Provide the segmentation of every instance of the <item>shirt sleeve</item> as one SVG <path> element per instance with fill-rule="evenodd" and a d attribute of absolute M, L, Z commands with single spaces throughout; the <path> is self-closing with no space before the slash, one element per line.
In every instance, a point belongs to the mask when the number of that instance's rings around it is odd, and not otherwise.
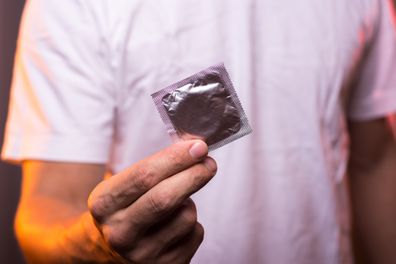
<path fill-rule="evenodd" d="M 352 93 L 349 104 L 348 115 L 353 120 L 366 120 L 373 119 L 384 116 L 388 114 L 396 111 L 396 33 L 394 7 L 391 0 L 378 0 L 378 10 L 375 22 L 375 31 L 369 45 L 362 64 L 357 84 Z"/>
<path fill-rule="evenodd" d="M 114 88 L 111 82 L 111 72 L 106 63 L 106 49 L 88 6 L 82 1 L 29 0 L 25 7 L 21 24 L 16 53 L 8 117 L 6 127 L 4 143 L 2 150 L 2 159 L 17 162 L 28 159 L 55 161 L 97 163 L 107 163 L 113 135 L 114 97 Z"/>

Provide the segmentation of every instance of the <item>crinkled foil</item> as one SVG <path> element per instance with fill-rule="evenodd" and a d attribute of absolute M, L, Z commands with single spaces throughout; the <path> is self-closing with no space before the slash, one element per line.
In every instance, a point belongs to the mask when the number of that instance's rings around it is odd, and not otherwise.
<path fill-rule="evenodd" d="M 170 86 L 152 95 L 163 120 L 168 127 L 168 131 L 172 136 L 183 140 L 199 138 L 205 141 L 208 145 L 210 149 L 214 149 L 251 132 L 251 130 L 231 82 L 225 70 L 224 65 L 220 64 L 207 69 L 173 85 Z"/>

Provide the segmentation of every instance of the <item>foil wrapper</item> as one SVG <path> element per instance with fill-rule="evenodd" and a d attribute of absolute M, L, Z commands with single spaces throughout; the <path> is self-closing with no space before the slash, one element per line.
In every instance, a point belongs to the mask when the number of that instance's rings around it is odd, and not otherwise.
<path fill-rule="evenodd" d="M 196 74 L 156 92 L 152 96 L 156 106 L 167 128 L 167 130 L 174 140 L 202 139 L 208 144 L 210 151 L 248 134 L 252 131 L 228 74 L 223 64 L 219 64 L 208 68 Z"/>

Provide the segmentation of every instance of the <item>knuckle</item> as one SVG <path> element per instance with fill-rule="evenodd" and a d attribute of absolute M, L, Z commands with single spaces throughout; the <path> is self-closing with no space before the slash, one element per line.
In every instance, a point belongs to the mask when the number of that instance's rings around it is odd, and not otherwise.
<path fill-rule="evenodd" d="M 184 167 L 185 161 L 184 156 L 181 151 L 177 149 L 173 149 L 169 154 L 168 156 L 171 163 L 176 169 L 180 169 Z"/>
<path fill-rule="evenodd" d="M 201 244 L 204 238 L 204 234 L 205 232 L 203 226 L 199 223 L 197 223 L 195 227 L 195 231 L 197 239 L 200 245 L 200 242 Z"/>
<path fill-rule="evenodd" d="M 108 186 L 107 186 L 105 182 L 100 182 L 90 194 L 88 198 L 87 206 L 90 213 L 96 221 L 100 223 L 104 221 L 111 211 L 114 203 L 113 202 L 114 198 L 111 194 L 111 193 L 106 192 Z"/>
<path fill-rule="evenodd" d="M 189 226 L 194 227 L 197 222 L 197 212 L 195 208 L 195 206 L 189 206 L 185 208 L 182 213 L 182 217 L 185 223 Z"/>
<path fill-rule="evenodd" d="M 139 165 L 136 169 L 135 174 L 135 182 L 138 188 L 141 190 L 145 191 L 149 189 L 154 185 L 155 173 L 150 166 Z"/>
<path fill-rule="evenodd" d="M 88 207 L 89 211 L 95 220 L 100 223 L 104 221 L 104 219 L 106 216 L 106 208 L 107 208 L 106 204 L 107 196 L 101 196 L 97 197 L 94 195 L 90 195 L 89 199 L 88 200 Z"/>
<path fill-rule="evenodd" d="M 173 202 L 172 195 L 168 192 L 170 191 L 162 190 L 157 192 L 150 195 L 149 198 L 149 206 L 152 212 L 156 213 L 157 214 L 161 214 L 167 212 L 171 207 L 172 209 Z"/>

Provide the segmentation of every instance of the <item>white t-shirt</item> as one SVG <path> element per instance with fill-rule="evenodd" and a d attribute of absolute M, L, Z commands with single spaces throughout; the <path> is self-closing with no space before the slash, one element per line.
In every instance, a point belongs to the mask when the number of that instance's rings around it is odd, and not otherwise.
<path fill-rule="evenodd" d="M 114 173 L 169 144 L 170 140 L 149 94 L 216 63 L 225 62 L 254 131 L 248 136 L 211 153 L 217 159 L 219 170 L 214 180 L 194 197 L 198 207 L 199 218 L 206 230 L 204 241 L 192 263 L 252 263 L 351 263 L 349 215 L 345 178 L 348 143 L 345 124 L 346 115 L 355 120 L 366 120 L 379 117 L 396 110 L 396 37 L 391 3 L 386 0 L 163 0 L 103 0 L 67 1 L 29 0 L 25 8 L 18 46 L 3 158 L 9 160 L 38 159 L 76 162 L 107 163 Z"/>

